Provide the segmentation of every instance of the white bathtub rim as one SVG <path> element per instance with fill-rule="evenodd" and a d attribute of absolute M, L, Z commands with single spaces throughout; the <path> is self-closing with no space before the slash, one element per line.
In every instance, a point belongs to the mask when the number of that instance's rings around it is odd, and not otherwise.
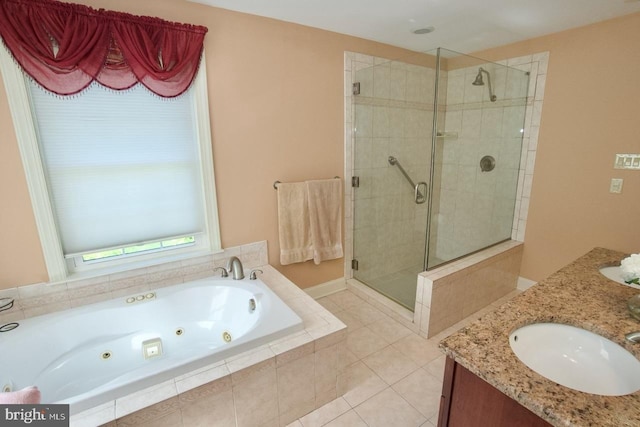
<path fill-rule="evenodd" d="M 132 394 L 167 380 L 171 380 L 210 365 L 224 363 L 226 359 L 240 356 L 249 350 L 277 340 L 304 329 L 303 321 L 292 309 L 291 311 L 300 322 L 275 332 L 264 322 L 259 322 L 249 332 L 251 337 L 256 334 L 261 335 L 256 339 L 242 336 L 234 340 L 229 347 L 223 348 L 217 352 L 201 357 L 194 357 L 186 360 L 182 359 L 173 363 L 167 368 L 162 371 L 148 375 L 148 371 L 152 370 L 153 366 L 149 365 L 134 375 L 124 384 L 113 390 L 109 390 L 109 386 L 115 379 L 86 392 L 52 403 L 71 403 L 71 414 L 77 414 L 115 399 Z M 170 297 L 173 293 L 188 289 L 204 286 L 213 279 L 217 283 L 224 282 L 228 287 L 238 283 L 232 280 L 221 281 L 219 277 L 210 277 L 149 291 L 164 293 L 164 297 Z M 109 307 L 108 304 L 114 304 L 121 300 L 126 300 L 127 296 L 67 310 L 79 314 L 90 312 L 97 306 Z M 57 312 L 22 320 L 37 327 L 39 323 L 50 321 L 65 312 Z M 277 300 L 277 305 L 286 303 L 261 280 L 250 281 L 250 285 L 258 285 L 264 293 L 271 293 Z M 239 283 L 249 283 L 245 280 Z M 264 337 L 265 329 L 268 335 Z"/>

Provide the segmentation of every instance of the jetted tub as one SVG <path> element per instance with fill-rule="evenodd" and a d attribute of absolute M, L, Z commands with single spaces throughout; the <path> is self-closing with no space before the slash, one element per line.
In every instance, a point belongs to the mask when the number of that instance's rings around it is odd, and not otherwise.
<path fill-rule="evenodd" d="M 0 388 L 16 390 L 35 384 L 41 390 L 43 403 L 65 403 L 71 405 L 71 413 L 76 413 L 237 354 L 302 329 L 302 320 L 288 307 L 260 280 L 236 280 L 212 277 L 19 321 L 16 328 L 0 334 Z"/>

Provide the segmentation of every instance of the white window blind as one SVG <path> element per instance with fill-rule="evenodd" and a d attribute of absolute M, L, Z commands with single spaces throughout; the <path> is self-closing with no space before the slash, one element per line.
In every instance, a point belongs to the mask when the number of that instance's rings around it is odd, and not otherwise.
<path fill-rule="evenodd" d="M 59 97 L 30 82 L 30 93 L 42 159 L 57 226 L 65 256 L 135 243 L 200 233 L 205 231 L 205 218 L 192 89 L 178 98 L 164 99 L 150 93 L 139 84 L 126 91 L 114 92 L 95 84 L 74 97 Z"/>

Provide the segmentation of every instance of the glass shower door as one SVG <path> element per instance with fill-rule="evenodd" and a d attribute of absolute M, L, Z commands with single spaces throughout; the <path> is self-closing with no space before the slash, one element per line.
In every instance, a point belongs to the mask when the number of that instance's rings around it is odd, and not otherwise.
<path fill-rule="evenodd" d="M 524 123 L 529 77 L 528 72 L 439 48 L 437 125 L 435 143 L 428 245 L 426 263 L 428 269 L 511 238 L 524 132 Z"/>
<path fill-rule="evenodd" d="M 355 114 L 354 173 L 359 179 L 359 187 L 354 189 L 354 257 L 358 267 L 352 272 L 355 278 L 412 311 L 415 305 L 417 274 L 424 270 L 427 219 L 428 215 L 428 183 L 430 175 L 434 91 L 435 87 L 435 58 L 428 55 L 420 54 L 406 62 L 390 61 L 355 71 L 355 81 L 360 83 L 360 94 L 353 97 Z"/>

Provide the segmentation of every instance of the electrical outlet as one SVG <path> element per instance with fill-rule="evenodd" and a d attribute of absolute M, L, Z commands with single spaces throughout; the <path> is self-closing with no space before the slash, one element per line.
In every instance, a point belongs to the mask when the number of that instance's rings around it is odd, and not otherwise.
<path fill-rule="evenodd" d="M 622 193 L 623 181 L 623 179 L 619 179 L 613 178 L 611 180 L 610 189 L 610 193 L 615 193 L 617 194 Z"/>

